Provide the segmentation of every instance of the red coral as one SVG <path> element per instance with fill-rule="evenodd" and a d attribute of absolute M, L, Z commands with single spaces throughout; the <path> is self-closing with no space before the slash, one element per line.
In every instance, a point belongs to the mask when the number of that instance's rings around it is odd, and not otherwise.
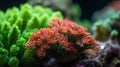
<path fill-rule="evenodd" d="M 42 29 L 41 29 L 37 32 L 31 35 L 29 39 L 29 43 L 27 43 L 26 48 L 33 49 L 37 48 L 38 46 L 37 55 L 42 58 L 43 57 L 45 56 L 45 49 L 48 49 L 52 46 L 50 45 L 55 45 L 59 44 L 60 45 L 64 45 L 65 49 L 68 50 L 73 50 L 74 52 L 74 50 L 71 46 L 70 48 L 71 44 L 72 43 L 68 42 L 68 41 L 64 35 L 59 33 L 57 33 L 59 32 L 55 30 L 57 29 L 51 28 L 53 29 L 48 28 Z"/>
<path fill-rule="evenodd" d="M 56 28 L 59 32 L 63 32 L 62 33 L 71 35 L 76 36 L 81 36 L 79 35 L 83 36 L 86 32 L 86 29 L 80 26 L 73 22 L 68 19 L 63 20 L 59 20 L 55 18 L 56 19 L 52 19 L 54 20 L 48 25 L 53 28 L 53 27 Z"/>
<path fill-rule="evenodd" d="M 26 48 L 31 49 L 37 49 L 37 55 L 41 58 L 45 57 L 46 55 L 46 51 L 47 53 L 46 49 L 50 49 L 52 46 L 53 45 L 60 45 L 64 48 L 61 49 L 65 49 L 65 50 L 70 52 L 77 53 L 81 52 L 80 49 L 81 48 L 88 47 L 85 49 L 92 49 L 92 50 L 96 52 L 94 52 L 95 54 L 98 50 L 99 52 L 99 43 L 95 41 L 93 37 L 88 33 L 87 34 L 86 29 L 81 26 L 80 26 L 73 22 L 67 19 L 63 20 L 56 19 L 52 19 L 54 20 L 49 24 L 50 28 L 43 28 L 38 31 L 34 33 L 30 36 L 29 41 L 26 46 Z M 83 52 L 85 50 L 84 48 Z"/>

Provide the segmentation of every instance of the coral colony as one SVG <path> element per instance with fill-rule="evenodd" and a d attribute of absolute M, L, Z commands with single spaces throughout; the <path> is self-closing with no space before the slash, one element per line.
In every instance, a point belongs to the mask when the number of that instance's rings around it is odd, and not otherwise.
<path fill-rule="evenodd" d="M 28 4 L 24 4 L 20 6 L 20 8 L 15 7 L 7 9 L 5 12 L 1 11 L 0 12 L 0 67 L 112 67 L 119 67 L 120 63 L 120 16 L 120 12 L 119 12 L 114 16 L 105 20 L 100 21 L 96 22 L 93 26 L 93 36 L 96 38 L 94 39 L 91 34 L 87 32 L 87 29 L 83 27 L 68 19 L 63 19 L 63 16 L 60 11 L 54 11 L 50 8 L 38 6 L 33 7 Z M 99 40 L 101 42 L 96 41 L 95 39 Z"/>
<path fill-rule="evenodd" d="M 0 67 L 6 67 L 4 66 L 9 67 L 7 66 L 14 67 L 23 67 L 24 64 L 23 63 L 31 62 L 33 60 L 29 60 L 32 59 L 27 57 L 31 57 L 33 54 L 30 53 L 32 52 L 25 49 L 25 44 L 27 41 L 30 35 L 34 32 L 38 30 L 39 30 L 39 28 L 47 27 L 48 22 L 49 22 L 55 17 L 62 18 L 62 16 L 60 12 L 59 11 L 55 12 L 51 10 L 53 9 L 48 8 L 44 8 L 40 6 L 35 6 L 33 7 L 28 4 L 24 4 L 20 6 L 20 8 L 15 7 L 7 9 L 5 13 L 2 11 L 0 11 Z M 26 63 L 25 65 L 27 65 Z M 30 66 L 30 63 L 29 64 Z"/>
<path fill-rule="evenodd" d="M 105 41 L 109 39 L 113 40 L 111 39 L 117 39 L 117 40 L 120 45 L 120 11 L 118 12 L 114 15 L 111 17 L 104 20 L 100 20 L 95 23 L 93 27 L 93 33 L 95 34 L 92 34 L 96 37 L 94 38 L 100 41 Z M 102 37 L 101 35 L 102 33 Z"/>
<path fill-rule="evenodd" d="M 49 50 L 50 49 L 54 46 L 57 46 L 54 48 L 60 48 L 56 51 L 60 51 L 59 52 L 63 50 L 65 50 L 66 54 L 67 53 L 82 55 L 85 53 L 83 52 L 88 53 L 90 54 L 88 55 L 93 55 L 99 52 L 100 48 L 99 50 L 99 43 L 96 41 L 95 41 L 93 37 L 88 33 L 87 32 L 86 28 L 82 28 L 84 27 L 78 25 L 72 21 L 71 21 L 67 19 L 61 20 L 56 18 L 52 20 L 53 21 L 49 23 L 49 28 L 42 28 L 38 31 L 34 33 L 30 36 L 29 40 L 26 46 L 26 48 L 34 50 L 33 49 L 37 50 L 36 51 L 36 53 L 39 58 L 43 58 L 48 54 Z"/>

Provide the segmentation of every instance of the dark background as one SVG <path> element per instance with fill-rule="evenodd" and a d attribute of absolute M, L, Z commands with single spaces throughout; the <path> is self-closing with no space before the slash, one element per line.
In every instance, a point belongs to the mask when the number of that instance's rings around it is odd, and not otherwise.
<path fill-rule="evenodd" d="M 97 10 L 101 9 L 105 6 L 110 2 L 114 0 L 73 0 L 73 3 L 78 3 L 80 6 L 82 10 L 82 17 L 81 18 L 89 19 L 90 20 L 91 19 L 91 15 Z M 26 0 L 0 0 L 0 10 L 1 10 L 5 11 L 6 9 L 11 7 L 14 6 L 18 6 L 22 3 L 24 3 L 28 1 Z"/>
<path fill-rule="evenodd" d="M 81 18 L 91 19 L 92 14 L 97 10 L 101 9 L 106 6 L 106 5 L 112 1 L 114 0 L 73 0 L 73 2 L 79 3 L 80 6 L 82 11 L 82 17 Z"/>

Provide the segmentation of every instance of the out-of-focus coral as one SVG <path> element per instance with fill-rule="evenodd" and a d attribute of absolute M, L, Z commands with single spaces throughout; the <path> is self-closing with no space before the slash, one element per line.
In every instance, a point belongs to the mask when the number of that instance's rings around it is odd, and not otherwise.
<path fill-rule="evenodd" d="M 116 14 L 111 17 L 110 17 L 105 20 L 101 20 L 97 22 L 93 25 L 93 33 L 96 39 L 101 41 L 101 52 L 98 57 L 98 59 L 102 67 L 119 67 L 120 65 L 120 12 L 119 10 Z"/>
<path fill-rule="evenodd" d="M 93 26 L 93 33 L 96 39 L 102 41 L 106 41 L 110 39 L 115 40 L 116 39 L 119 43 L 120 45 L 120 12 L 117 12 L 116 14 L 109 18 L 105 20 L 101 20 L 96 22 Z"/>
<path fill-rule="evenodd" d="M 86 28 L 90 31 L 90 28 L 91 24 L 89 20 L 85 19 L 81 20 L 77 20 L 76 23 L 79 25 L 81 25 Z"/>
<path fill-rule="evenodd" d="M 28 4 L 24 4 L 20 6 L 20 8 L 15 7 L 7 9 L 6 12 L 4 12 L 0 11 L 0 67 L 5 67 L 3 66 L 9 67 L 7 66 L 12 67 L 18 67 L 18 66 L 22 67 L 26 65 L 23 63 L 33 62 L 33 61 L 34 57 L 33 59 L 34 53 L 30 51 L 32 50 L 25 50 L 25 44 L 31 34 L 36 31 L 40 29 L 40 28 L 47 27 L 47 25 L 51 19 L 55 17 L 62 18 L 61 12 L 57 11 L 56 12 L 52 11 L 53 10 L 49 8 L 45 8 L 41 6 L 36 6 L 32 7 L 32 6 Z M 28 66 L 34 64 L 32 65 L 36 64 L 35 65 L 39 62 L 34 62 L 35 63 L 25 64 Z"/>
<path fill-rule="evenodd" d="M 31 35 L 28 42 L 26 46 L 26 48 L 31 49 L 36 51 L 37 56 L 41 59 L 42 59 L 48 56 L 50 57 L 54 57 L 59 63 L 59 61 L 64 62 L 68 62 L 72 61 L 77 58 L 79 57 L 83 57 L 83 59 L 86 55 L 90 57 L 95 55 L 95 54 L 99 52 L 100 48 L 99 50 L 99 43 L 96 41 L 94 39 L 88 32 L 87 34 L 87 30 L 81 26 L 78 25 L 72 21 L 71 21 L 67 19 L 62 20 L 55 18 L 54 20 L 49 23 L 49 27 L 51 28 L 43 28 L 36 32 Z"/>
<path fill-rule="evenodd" d="M 72 19 L 73 20 L 77 19 L 78 20 L 81 15 L 81 10 L 79 6 L 80 5 L 74 4 L 73 5 L 72 0 L 28 0 L 28 4 L 29 3 L 33 5 L 37 5 L 36 4 L 45 6 L 53 8 L 54 10 L 58 10 L 62 11 L 62 12 L 64 16 Z M 60 4 L 61 4 L 61 5 L 60 6 Z"/>
<path fill-rule="evenodd" d="M 28 4 L 29 3 L 33 5 L 37 5 L 35 4 L 40 5 L 41 5 L 45 6 L 50 7 L 55 10 L 60 10 L 64 16 L 65 17 L 70 19 L 74 21 L 78 24 L 83 26 L 87 28 L 90 28 L 90 21 L 86 19 L 84 20 L 85 19 L 81 20 L 80 18 L 82 14 L 81 8 L 77 3 L 73 3 L 72 0 L 28 0 Z"/>
<path fill-rule="evenodd" d="M 97 21 L 103 19 L 103 20 L 115 14 L 116 14 L 117 11 L 120 11 L 120 0 L 110 0 L 113 1 L 107 4 L 109 5 L 107 5 L 103 8 L 97 11 L 93 14 L 92 19 L 93 21 Z"/>

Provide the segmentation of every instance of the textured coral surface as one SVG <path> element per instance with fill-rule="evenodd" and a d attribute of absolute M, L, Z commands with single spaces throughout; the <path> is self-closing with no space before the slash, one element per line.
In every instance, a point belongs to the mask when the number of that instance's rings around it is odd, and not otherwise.
<path fill-rule="evenodd" d="M 45 54 L 48 54 L 48 50 L 52 48 L 53 46 L 57 46 L 53 48 L 58 48 L 62 49 L 59 51 L 64 50 L 67 52 L 69 52 L 75 54 L 79 54 L 77 55 L 82 54 L 80 55 L 85 54 L 87 54 L 85 53 L 92 55 L 93 55 L 99 52 L 99 43 L 96 41 L 94 39 L 88 32 L 87 34 L 87 30 L 81 26 L 78 25 L 72 21 L 71 21 L 67 19 L 61 20 L 56 18 L 52 20 L 49 24 L 49 28 L 43 28 L 36 32 L 31 35 L 28 42 L 26 46 L 26 48 L 31 49 L 36 49 L 37 51 L 36 53 L 39 58 L 43 58 L 47 55 Z"/>
<path fill-rule="evenodd" d="M 51 19 L 55 17 L 62 18 L 61 12 L 57 11 L 55 13 L 52 9 L 45 7 L 47 8 L 40 6 L 34 6 L 34 7 L 28 4 L 22 4 L 20 7 L 20 8 L 15 7 L 7 9 L 5 12 L 1 11 L 0 12 L 0 67 L 23 67 L 24 65 L 28 65 L 28 62 L 30 66 L 35 64 L 35 66 L 37 62 L 34 61 L 34 63 L 29 63 L 32 62 L 34 60 L 33 56 L 34 56 L 33 52 L 25 49 L 25 44 L 27 41 L 30 35 L 34 32 L 38 30 L 40 29 L 38 28 L 42 28 L 47 27 L 48 22 L 52 20 Z"/>

